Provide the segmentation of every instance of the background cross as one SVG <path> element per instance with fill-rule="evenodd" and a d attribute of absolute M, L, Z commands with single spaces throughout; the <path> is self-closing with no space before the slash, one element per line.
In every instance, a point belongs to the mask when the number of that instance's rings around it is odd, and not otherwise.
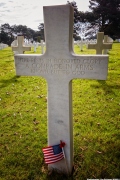
<path fill-rule="evenodd" d="M 31 51 L 31 47 L 25 46 L 24 45 L 24 37 L 22 36 L 17 36 L 18 46 L 12 46 L 12 50 L 15 51 L 16 51 L 20 54 L 23 54 L 25 50 L 26 51 Z"/>

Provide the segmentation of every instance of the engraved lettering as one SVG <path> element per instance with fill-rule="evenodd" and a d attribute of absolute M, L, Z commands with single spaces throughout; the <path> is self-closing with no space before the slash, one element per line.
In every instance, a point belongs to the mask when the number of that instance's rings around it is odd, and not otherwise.
<path fill-rule="evenodd" d="M 47 59 L 36 57 L 31 58 L 27 57 L 28 58 L 17 57 L 18 64 L 19 63 L 21 63 L 21 67 L 20 65 L 19 69 L 23 68 L 22 69 L 26 68 L 30 70 L 30 72 L 34 74 L 34 73 L 47 74 L 61 74 L 71 75 L 69 74 L 78 75 L 83 75 L 88 71 L 94 71 L 95 67 L 96 69 L 95 65 L 99 65 L 101 63 L 101 59 L 99 58 L 95 59 L 84 57 L 81 59 L 57 59 L 55 58 L 51 59 Z"/>

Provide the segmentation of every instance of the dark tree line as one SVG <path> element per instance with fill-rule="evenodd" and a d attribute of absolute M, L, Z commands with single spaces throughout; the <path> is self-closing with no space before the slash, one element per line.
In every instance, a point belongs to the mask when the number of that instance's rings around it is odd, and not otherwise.
<path fill-rule="evenodd" d="M 44 36 L 43 31 L 44 27 L 43 30 L 42 28 L 40 29 L 39 27 L 39 31 L 34 31 L 33 29 L 26 27 L 28 26 L 18 25 L 19 26 L 15 25 L 11 26 L 7 23 L 6 24 L 2 24 L 0 27 L 0 43 L 4 43 L 9 45 L 10 46 L 12 42 L 16 39 L 17 35 L 23 35 L 25 38 L 30 39 L 33 41 L 37 41 L 40 42 L 40 40 L 44 40 Z M 41 24 L 41 28 L 42 26 L 45 27 L 43 26 L 45 25 Z"/>
<path fill-rule="evenodd" d="M 103 32 L 107 35 L 111 36 L 113 39 L 120 38 L 120 0 L 92 0 L 88 2 L 90 2 L 90 6 L 89 7 L 92 11 L 93 15 L 93 19 L 90 20 L 91 25 L 95 27 L 95 26 L 98 27 L 99 31 Z"/>
<path fill-rule="evenodd" d="M 76 2 L 74 1 L 71 2 L 67 1 L 67 3 L 72 5 L 74 9 L 74 32 L 73 37 L 77 40 L 81 38 L 82 36 L 90 38 L 94 36 L 98 31 L 102 32 L 103 30 L 104 34 L 108 35 L 114 39 L 120 38 L 120 0 L 89 0 L 89 5 L 90 11 L 83 12 L 78 10 L 78 8 Z M 0 26 L 0 42 L 10 45 L 17 35 L 20 34 L 24 35 L 25 38 L 33 40 L 40 42 L 40 40 L 44 40 L 44 25 L 42 22 L 38 27 L 38 31 L 34 31 L 33 29 L 29 28 L 26 27 L 28 26 L 19 25 L 15 25 L 11 26 L 8 24 L 4 24 Z"/>
<path fill-rule="evenodd" d="M 89 5 L 90 11 L 85 12 L 79 11 L 78 10 L 77 6 L 75 1 L 69 2 L 68 0 L 68 3 L 72 5 L 74 8 L 74 30 L 75 34 L 76 32 L 78 33 L 82 31 L 81 27 L 84 27 L 84 30 L 85 36 L 89 35 L 90 37 L 94 35 L 92 34 L 96 34 L 96 32 L 101 31 L 99 32 L 104 32 L 104 34 L 108 35 L 114 39 L 119 38 L 120 38 L 120 0 L 89 0 Z"/>

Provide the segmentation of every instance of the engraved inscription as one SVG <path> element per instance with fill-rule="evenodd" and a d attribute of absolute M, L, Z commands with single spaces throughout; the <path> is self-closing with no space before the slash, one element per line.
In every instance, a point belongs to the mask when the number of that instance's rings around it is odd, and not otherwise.
<path fill-rule="evenodd" d="M 82 59 L 47 59 L 35 57 L 27 57 L 21 58 L 23 57 L 18 57 L 16 58 L 17 64 L 17 68 L 23 68 L 27 70 L 28 68 L 32 74 L 37 73 L 35 72 L 42 74 L 64 74 L 69 75 L 67 74 L 80 75 L 84 75 L 86 72 L 91 71 L 89 72 L 94 71 L 96 65 L 100 65 L 101 63 L 101 59 L 97 58 L 98 59 L 93 59 L 93 57 L 86 57 L 88 58 L 83 57 Z M 20 63 L 20 67 L 19 65 Z"/>

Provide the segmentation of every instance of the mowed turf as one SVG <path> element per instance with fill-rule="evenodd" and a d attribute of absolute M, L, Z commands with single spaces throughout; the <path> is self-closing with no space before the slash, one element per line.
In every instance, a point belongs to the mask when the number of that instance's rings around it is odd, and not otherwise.
<path fill-rule="evenodd" d="M 52 180 L 70 179 L 79 180 L 103 178 L 120 178 L 120 43 L 114 43 L 112 50 L 109 51 L 109 56 L 108 77 L 106 81 L 76 79 L 72 81 L 73 87 L 73 116 L 74 148 L 74 168 L 73 173 L 70 177 L 60 174 L 54 173 L 49 173 L 47 167 L 44 162 L 42 150 L 43 147 L 47 146 L 47 84 L 46 80 L 40 77 L 34 77 L 16 76 L 15 73 L 13 52 L 10 47 L 0 50 L 0 180 L 43 180 L 47 179 Z M 84 45 L 82 53 L 77 45 L 74 48 L 75 53 L 80 54 L 95 54 L 95 50 L 88 50 Z M 40 46 L 36 52 L 31 51 L 26 53 L 40 53 L 41 51 Z"/>

